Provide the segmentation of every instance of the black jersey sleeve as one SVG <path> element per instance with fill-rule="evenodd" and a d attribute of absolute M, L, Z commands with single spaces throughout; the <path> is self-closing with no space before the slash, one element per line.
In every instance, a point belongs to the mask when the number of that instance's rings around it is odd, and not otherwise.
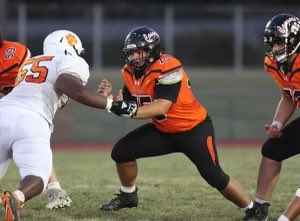
<path fill-rule="evenodd" d="M 133 99 L 131 94 L 129 90 L 126 86 L 127 85 L 124 85 L 122 91 L 123 96 L 123 100 L 132 100 Z"/>
<path fill-rule="evenodd" d="M 169 85 L 157 84 L 154 88 L 154 99 L 164 99 L 169 100 L 173 102 L 175 102 L 176 101 L 180 90 L 181 82 L 181 81 L 174 84 Z"/>

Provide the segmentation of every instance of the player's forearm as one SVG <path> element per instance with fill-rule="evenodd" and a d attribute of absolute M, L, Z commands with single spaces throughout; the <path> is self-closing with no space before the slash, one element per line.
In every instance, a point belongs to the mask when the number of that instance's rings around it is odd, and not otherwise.
<path fill-rule="evenodd" d="M 81 88 L 84 89 L 77 92 L 79 93 L 74 93 L 69 97 L 85 105 L 92 107 L 103 109 L 106 107 L 107 102 L 107 98 L 103 96 L 96 92 L 89 90 L 86 88 Z"/>
<path fill-rule="evenodd" d="M 280 101 L 277 108 L 274 118 L 274 120 L 278 121 L 282 123 L 282 125 L 284 125 L 292 115 L 295 112 L 296 106 L 290 98 L 284 97 L 280 100 Z"/>
<path fill-rule="evenodd" d="M 61 74 L 58 78 L 55 83 L 55 87 L 57 91 L 66 95 L 76 101 L 88 106 L 103 109 L 106 107 L 107 102 L 107 98 L 101 95 L 95 91 L 93 91 L 83 85 L 81 81 L 77 78 L 71 75 L 65 74 Z"/>
<path fill-rule="evenodd" d="M 169 101 L 154 101 L 149 104 L 139 107 L 137 113 L 134 118 L 137 119 L 144 119 L 151 118 L 163 115 L 167 114 L 166 113 L 169 109 L 172 103 Z"/>
<path fill-rule="evenodd" d="M 151 105 L 148 105 L 140 107 L 139 108 L 135 116 L 133 117 L 136 119 L 146 119 L 161 115 L 162 115 L 162 111 L 158 109 L 155 107 L 151 107 Z"/>

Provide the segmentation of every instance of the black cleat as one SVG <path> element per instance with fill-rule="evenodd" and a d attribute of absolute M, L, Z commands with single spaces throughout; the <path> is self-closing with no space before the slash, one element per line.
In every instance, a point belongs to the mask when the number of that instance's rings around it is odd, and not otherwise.
<path fill-rule="evenodd" d="M 116 196 L 115 198 L 111 199 L 111 201 L 100 206 L 100 210 L 107 211 L 116 211 L 123 208 L 128 208 L 137 207 L 138 203 L 138 197 L 137 192 L 138 188 L 136 187 L 135 191 L 131 193 L 126 193 L 119 190 L 120 192 L 119 194 L 115 194 Z"/>
<path fill-rule="evenodd" d="M 245 217 L 240 221 L 267 221 L 268 219 L 268 209 L 270 205 L 268 202 L 266 202 L 262 204 L 258 203 L 259 202 L 254 202 L 254 204 L 253 208 L 247 210 Z"/>

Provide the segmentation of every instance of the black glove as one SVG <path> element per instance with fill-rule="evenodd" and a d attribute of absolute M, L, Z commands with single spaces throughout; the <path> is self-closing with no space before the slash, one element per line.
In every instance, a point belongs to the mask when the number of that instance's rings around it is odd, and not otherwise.
<path fill-rule="evenodd" d="M 135 101 L 131 100 L 125 100 L 121 101 L 113 101 L 111 106 L 110 111 L 119 116 L 123 116 L 132 118 L 133 117 L 136 115 L 138 107 Z"/>

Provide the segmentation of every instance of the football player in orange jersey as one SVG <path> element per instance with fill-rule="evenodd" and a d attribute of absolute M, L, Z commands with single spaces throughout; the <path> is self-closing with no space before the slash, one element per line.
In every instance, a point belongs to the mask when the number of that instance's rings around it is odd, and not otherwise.
<path fill-rule="evenodd" d="M 135 184 L 137 175 L 137 159 L 147 157 L 158 156 L 171 153 L 180 152 L 187 156 L 197 168 L 200 174 L 212 187 L 217 189 L 224 197 L 245 210 L 251 208 L 253 204 L 238 182 L 224 172 L 220 166 L 217 154 L 214 131 L 211 119 L 207 114 L 206 110 L 197 100 L 193 94 L 187 74 L 183 68 L 181 62 L 169 54 L 163 54 L 160 45 L 160 38 L 156 31 L 148 27 L 138 27 L 130 31 L 125 40 L 124 51 L 126 58 L 126 64 L 121 71 L 124 82 L 122 94 L 123 98 L 134 100 L 138 103 L 139 107 L 137 111 L 132 117 L 136 119 L 151 119 L 151 123 L 146 124 L 134 130 L 118 141 L 113 148 L 111 156 L 115 162 L 121 185 L 120 193 L 114 198 L 99 208 L 105 211 L 112 211 L 126 208 L 137 207 L 138 203 L 137 188 Z M 106 86 L 106 82 L 99 85 L 100 91 L 113 90 Z"/>
<path fill-rule="evenodd" d="M 253 209 L 249 210 L 243 220 L 267 220 L 268 216 L 269 200 L 274 189 L 280 174 L 281 166 L 283 161 L 295 155 L 300 153 L 299 144 L 300 117 L 287 124 L 287 122 L 293 114 L 297 106 L 300 106 L 300 58 L 299 54 L 300 40 L 300 21 L 296 16 L 288 14 L 278 14 L 271 19 L 266 25 L 264 33 L 264 43 L 267 47 L 266 56 L 264 60 L 265 71 L 269 72 L 279 87 L 281 92 L 281 97 L 274 115 L 272 123 L 265 126 L 267 136 L 269 137 L 262 147 L 262 160 L 260 165 L 257 183 L 256 196 Z M 278 220 L 283 221 L 294 220 L 300 212 L 300 189 L 298 189 L 294 198 L 290 205 L 284 213 Z"/>
<path fill-rule="evenodd" d="M 5 40 L 1 40 L 1 36 L 0 38 L 0 92 L 6 95 L 7 94 L 12 90 L 15 84 L 15 80 L 18 73 L 18 71 L 20 67 L 31 55 L 30 51 L 28 50 L 26 46 L 19 43 Z"/>
<path fill-rule="evenodd" d="M 0 92 L 6 95 L 14 88 L 15 84 L 15 80 L 18 73 L 19 69 L 25 61 L 31 57 L 31 53 L 29 49 L 24 45 L 20 43 L 6 40 L 0 40 Z M 61 187 L 56 174 L 54 168 L 53 168 L 47 187 L 48 204 L 45 207 L 49 209 L 68 207 L 72 202 L 71 198 L 68 195 Z"/>

